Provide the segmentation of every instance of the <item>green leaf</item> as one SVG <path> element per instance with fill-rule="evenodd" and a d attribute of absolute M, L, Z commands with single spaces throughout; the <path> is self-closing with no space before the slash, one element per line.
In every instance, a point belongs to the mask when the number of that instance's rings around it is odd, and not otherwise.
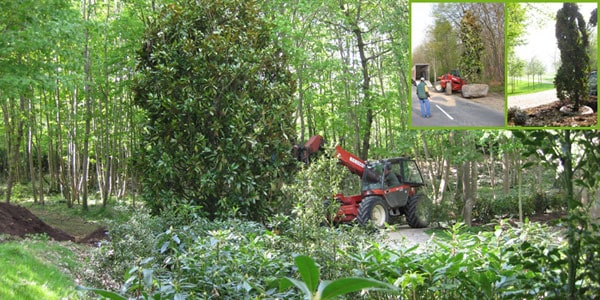
<path fill-rule="evenodd" d="M 102 289 L 92 288 L 81 286 L 77 286 L 76 289 L 82 291 L 88 291 L 93 292 L 102 297 L 114 300 L 127 300 L 127 298 L 113 292 L 104 290 Z"/>
<path fill-rule="evenodd" d="M 364 289 L 375 289 L 384 290 L 392 292 L 398 291 L 398 288 L 388 283 L 368 278 L 349 277 L 340 279 L 330 282 L 324 282 L 320 288 L 321 299 L 330 299 L 350 293 L 360 291 Z"/>
<path fill-rule="evenodd" d="M 295 257 L 295 264 L 297 267 L 302 279 L 306 285 L 308 289 L 312 292 L 316 291 L 318 287 L 320 278 L 319 270 L 316 265 L 313 259 L 307 256 L 301 256 L 303 255 Z"/>
<path fill-rule="evenodd" d="M 285 290 L 293 286 L 294 286 L 301 290 L 305 295 L 306 299 L 311 299 L 312 297 L 312 292 L 307 286 L 305 283 L 299 280 L 292 278 L 287 277 L 280 280 L 280 290 Z"/>

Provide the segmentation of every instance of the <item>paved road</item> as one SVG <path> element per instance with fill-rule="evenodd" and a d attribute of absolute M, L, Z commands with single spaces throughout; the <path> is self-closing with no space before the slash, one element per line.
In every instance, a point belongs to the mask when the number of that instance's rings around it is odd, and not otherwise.
<path fill-rule="evenodd" d="M 461 94 L 446 95 L 442 93 L 431 92 L 431 118 L 422 118 L 420 111 L 420 104 L 415 92 L 413 90 L 412 97 L 412 126 L 417 127 L 504 127 L 505 123 L 504 113 L 495 110 L 459 96 Z"/>
<path fill-rule="evenodd" d="M 511 96 L 507 97 L 508 108 L 514 107 L 518 107 L 524 109 L 535 107 L 547 104 L 558 101 L 556 89 L 553 89 L 545 91 L 530 94 L 526 94 Z"/>

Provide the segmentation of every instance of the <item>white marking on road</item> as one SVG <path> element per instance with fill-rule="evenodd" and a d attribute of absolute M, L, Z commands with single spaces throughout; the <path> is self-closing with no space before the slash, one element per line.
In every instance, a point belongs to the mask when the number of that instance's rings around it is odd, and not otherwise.
<path fill-rule="evenodd" d="M 436 104 L 436 107 L 442 111 L 450 120 L 454 120 L 455 119 L 446 112 L 439 106 Z"/>

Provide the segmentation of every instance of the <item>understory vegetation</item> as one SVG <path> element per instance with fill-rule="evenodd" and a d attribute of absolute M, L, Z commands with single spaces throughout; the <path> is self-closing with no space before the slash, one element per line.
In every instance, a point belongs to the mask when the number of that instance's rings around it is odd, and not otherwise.
<path fill-rule="evenodd" d="M 300 172 L 297 181 L 288 187 L 290 201 L 298 200 L 291 213 L 275 215 L 263 224 L 239 219 L 209 220 L 199 215 L 193 206 L 181 206 L 179 210 L 153 217 L 144 209 L 135 210 L 127 222 L 114 222 L 109 227 L 111 239 L 96 250 L 90 261 L 89 278 L 106 278 L 106 282 L 97 282 L 91 290 L 113 299 L 133 298 L 154 299 L 302 299 L 305 291 L 292 287 L 280 288 L 283 278 L 301 278 L 300 267 L 294 265 L 294 257 L 308 256 L 316 262 L 323 280 L 334 280 L 344 278 L 363 278 L 385 283 L 394 288 L 366 290 L 345 295 L 349 299 L 543 299 L 562 298 L 568 294 L 567 277 L 570 273 L 568 258 L 577 255 L 577 296 L 587 298 L 600 292 L 597 275 L 594 271 L 599 265 L 600 244 L 597 239 L 598 225 L 588 224 L 581 215 L 570 216 L 591 227 L 589 231 L 580 231 L 579 248 L 575 254 L 568 245 L 565 227 L 532 222 L 516 223 L 508 220 L 490 219 L 488 226 L 475 228 L 456 223 L 431 230 L 433 237 L 427 244 L 408 247 L 406 241 L 394 241 L 387 238 L 390 231 L 351 225 L 327 226 L 327 207 L 323 206 L 321 194 L 326 195 L 327 188 L 340 183 L 342 178 L 334 175 L 335 165 L 329 160 L 321 160 Z M 490 209 L 501 211 L 513 205 L 514 197 L 506 195 L 506 208 L 492 205 Z M 534 196 L 527 208 L 535 211 Z M 102 290 L 108 286 L 112 287 L 112 292 Z"/>

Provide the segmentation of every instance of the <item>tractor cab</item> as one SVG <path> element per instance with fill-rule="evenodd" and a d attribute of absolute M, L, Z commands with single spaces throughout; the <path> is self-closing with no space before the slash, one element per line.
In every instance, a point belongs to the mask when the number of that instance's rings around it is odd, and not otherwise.
<path fill-rule="evenodd" d="M 397 158 L 368 162 L 365 167 L 362 178 L 361 191 L 365 191 L 377 189 L 393 188 L 402 185 L 407 185 L 411 187 L 419 187 L 425 185 L 420 171 L 415 161 L 404 157 Z"/>

